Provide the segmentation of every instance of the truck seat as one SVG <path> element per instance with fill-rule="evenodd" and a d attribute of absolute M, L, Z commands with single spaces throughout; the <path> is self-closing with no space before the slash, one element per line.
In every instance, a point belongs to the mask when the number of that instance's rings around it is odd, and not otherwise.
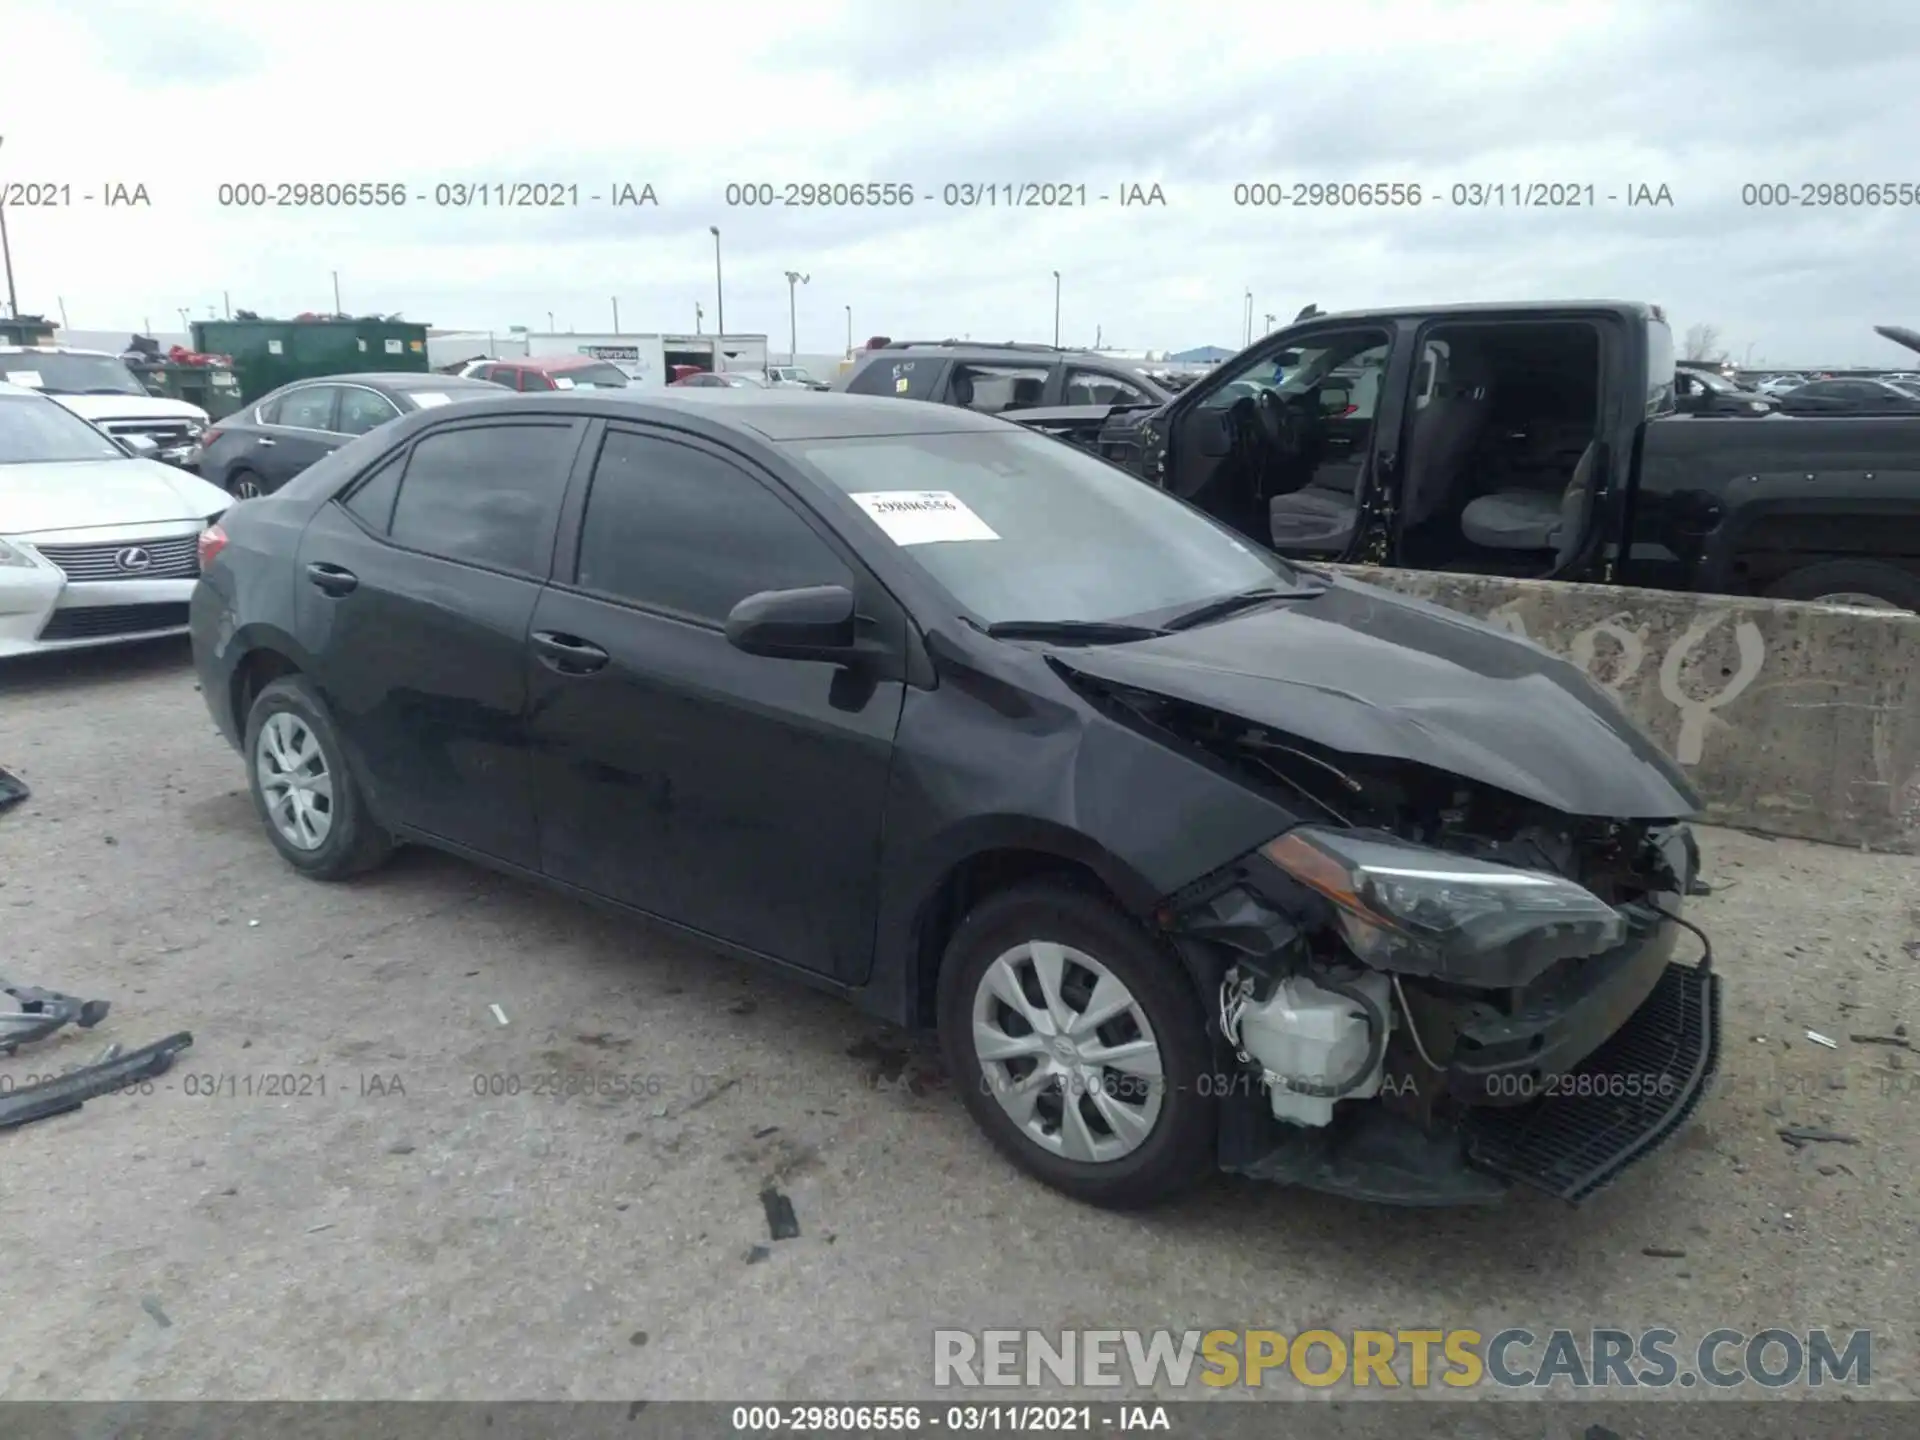
<path fill-rule="evenodd" d="M 1342 474 L 1337 488 L 1312 483 L 1300 490 L 1273 497 L 1269 503 L 1269 527 L 1274 548 L 1283 550 L 1292 548 L 1343 549 L 1350 540 L 1358 520 L 1358 506 L 1350 474 Z"/>
<path fill-rule="evenodd" d="M 1469 503 L 1461 514 L 1461 528 L 1466 538 L 1475 545 L 1492 549 L 1531 551 L 1568 549 L 1575 539 L 1593 469 L 1597 446 L 1590 443 L 1581 455 L 1564 490 L 1558 495 L 1536 490 L 1511 490 L 1483 496 Z"/>

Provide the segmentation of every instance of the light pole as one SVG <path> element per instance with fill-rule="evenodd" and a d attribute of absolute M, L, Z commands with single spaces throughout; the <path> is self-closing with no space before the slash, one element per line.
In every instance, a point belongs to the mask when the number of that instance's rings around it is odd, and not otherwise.
<path fill-rule="evenodd" d="M 789 366 L 797 364 L 797 314 L 796 301 L 797 285 L 809 283 L 810 276 L 793 270 L 784 271 L 789 286 L 790 312 L 790 335 Z"/>
<path fill-rule="evenodd" d="M 617 335 L 620 331 L 618 300 L 617 296 L 611 298 L 613 326 L 613 333 Z"/>
<path fill-rule="evenodd" d="M 1275 314 L 1269 312 L 1264 315 L 1264 322 L 1263 333 L 1271 333 L 1274 323 L 1277 318 Z"/>
<path fill-rule="evenodd" d="M 1060 311 L 1061 289 L 1061 273 L 1055 269 L 1052 274 L 1055 283 L 1054 310 L 1054 328 L 1053 345 L 1057 349 L 1060 343 Z"/>
<path fill-rule="evenodd" d="M 710 225 L 709 229 L 714 239 L 715 266 L 716 274 L 717 334 L 723 338 L 725 334 L 724 317 L 724 302 L 721 255 L 721 233 L 718 225 Z"/>
<path fill-rule="evenodd" d="M 547 312 L 549 323 L 549 333 L 556 333 L 556 329 L 554 317 L 554 312 Z"/>
<path fill-rule="evenodd" d="M 9 239 L 6 228 L 4 203 L 0 203 L 0 259 L 4 259 L 4 267 L 7 292 L 8 313 L 10 318 L 18 319 L 18 310 Z M 0 135 L 0 144 L 4 144 L 4 137 Z"/>
<path fill-rule="evenodd" d="M 853 329 L 851 308 L 850 304 L 844 307 L 846 316 L 846 354 L 851 357 L 853 351 Z"/>
<path fill-rule="evenodd" d="M 332 275 L 333 291 L 335 306 L 335 314 L 343 313 L 341 303 L 338 272 L 334 271 Z"/>
<path fill-rule="evenodd" d="M 1245 343 L 1250 344 L 1253 320 L 1253 294 L 1249 288 L 1245 293 Z"/>
<path fill-rule="evenodd" d="M 695 307 L 696 319 L 696 335 L 704 334 L 703 327 L 704 310 L 700 303 L 696 301 Z"/>

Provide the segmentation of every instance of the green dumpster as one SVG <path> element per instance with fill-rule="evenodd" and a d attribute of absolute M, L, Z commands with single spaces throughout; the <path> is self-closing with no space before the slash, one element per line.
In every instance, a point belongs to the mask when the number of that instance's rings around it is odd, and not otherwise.
<path fill-rule="evenodd" d="M 194 322 L 191 328 L 195 351 L 230 356 L 239 381 L 240 403 L 250 403 L 273 390 L 296 380 L 365 372 L 428 372 L 426 325 L 369 318 L 337 320 L 240 320 Z"/>

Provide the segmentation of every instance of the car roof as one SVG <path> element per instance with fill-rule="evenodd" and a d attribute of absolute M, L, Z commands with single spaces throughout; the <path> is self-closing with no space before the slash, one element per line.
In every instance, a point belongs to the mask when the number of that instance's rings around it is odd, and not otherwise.
<path fill-rule="evenodd" d="M 1057 361 L 1104 365 L 1118 370 L 1131 371 L 1140 369 L 1146 363 L 1088 351 L 1022 342 L 977 342 L 949 341 L 898 342 L 861 353 L 868 357 L 902 353 L 933 353 L 961 358 L 1026 359 L 1050 363 Z"/>
<path fill-rule="evenodd" d="M 113 359 L 120 358 L 107 352 L 54 345 L 31 346 L 5 345 L 0 347 L 0 354 L 61 354 Z"/>
<path fill-rule="evenodd" d="M 635 388 L 623 390 L 574 391 L 516 395 L 505 401 L 511 413 L 586 411 L 714 433 L 750 431 L 757 439 L 771 442 L 969 432 L 1032 433 L 1024 427 L 966 408 L 903 400 L 894 397 L 735 387 Z M 445 410 L 433 410 L 428 415 L 443 417 Z"/>
<path fill-rule="evenodd" d="M 561 370 L 613 363 L 603 358 L 586 355 L 566 355 L 562 356 L 530 356 L 514 357 L 491 362 L 543 371 Z"/>
<path fill-rule="evenodd" d="M 278 388 L 274 394 L 294 388 L 328 384 L 352 384 L 376 389 L 411 390 L 415 389 L 442 390 L 450 388 L 471 388 L 493 390 L 500 388 L 490 382 L 432 372 L 354 372 L 350 373 L 304 377 Z"/>

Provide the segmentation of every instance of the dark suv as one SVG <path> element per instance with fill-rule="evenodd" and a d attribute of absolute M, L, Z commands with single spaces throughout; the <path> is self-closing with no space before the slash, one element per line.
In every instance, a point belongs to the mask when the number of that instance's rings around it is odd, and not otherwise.
<path fill-rule="evenodd" d="M 1035 344 L 977 344 L 947 340 L 936 342 L 896 341 L 866 352 L 857 366 L 834 387 L 858 394 L 886 395 L 951 404 L 991 414 L 1068 406 L 1157 406 L 1172 398 L 1174 392 L 1130 362 L 1107 356 Z"/>

